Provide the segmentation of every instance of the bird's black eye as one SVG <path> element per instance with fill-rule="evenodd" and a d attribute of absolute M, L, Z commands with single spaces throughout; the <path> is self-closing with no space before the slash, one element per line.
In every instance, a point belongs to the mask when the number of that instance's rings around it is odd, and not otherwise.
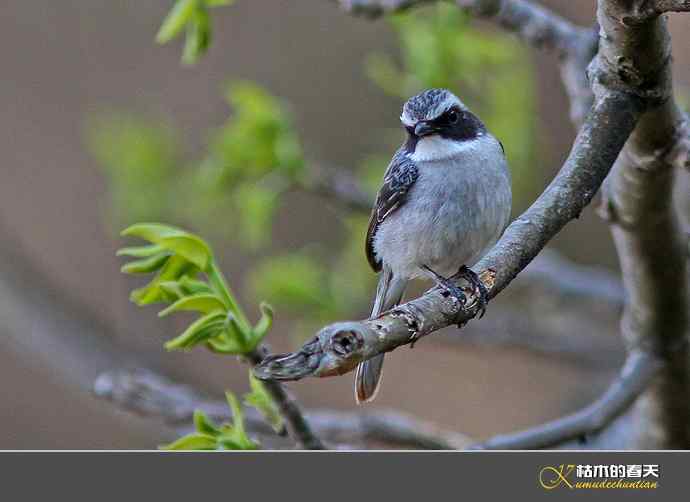
<path fill-rule="evenodd" d="M 457 123 L 459 119 L 459 115 L 457 111 L 455 110 L 450 110 L 447 114 L 447 119 L 450 124 L 455 124 Z"/>

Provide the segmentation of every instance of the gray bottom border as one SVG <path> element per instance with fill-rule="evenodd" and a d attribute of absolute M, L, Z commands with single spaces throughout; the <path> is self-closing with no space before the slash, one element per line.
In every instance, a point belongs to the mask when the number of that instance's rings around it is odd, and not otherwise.
<path fill-rule="evenodd" d="M 0 470 L 4 494 L 20 494 L 3 500 L 34 500 L 67 496 L 73 499 L 106 500 L 143 500 L 152 496 L 152 500 L 210 500 L 220 496 L 230 500 L 249 497 L 253 500 L 324 500 L 421 500 L 503 500 L 507 497 L 523 500 L 602 499 L 618 500 L 643 497 L 658 500 L 687 500 L 686 480 L 690 480 L 690 452 L 609 452 L 556 451 L 550 452 L 249 452 L 230 453 L 85 452 L 0 452 Z M 540 485 L 539 477 L 541 469 L 548 468 L 544 480 L 553 482 L 553 468 L 578 464 L 601 465 L 618 464 L 659 464 L 659 476 L 657 489 L 575 489 L 562 484 L 548 491 Z M 576 481 L 572 472 L 568 481 Z"/>

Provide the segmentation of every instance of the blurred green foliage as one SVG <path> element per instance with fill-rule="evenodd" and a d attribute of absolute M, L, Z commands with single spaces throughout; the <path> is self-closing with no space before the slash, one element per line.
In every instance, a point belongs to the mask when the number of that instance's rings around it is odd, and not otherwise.
<path fill-rule="evenodd" d="M 108 112 L 87 122 L 87 140 L 91 151 L 99 162 L 107 178 L 116 227 L 123 221 L 131 222 L 150 219 L 163 219 L 173 208 L 172 200 L 174 196 L 172 180 L 178 175 L 181 157 L 175 132 L 168 125 L 117 112 Z"/>
<path fill-rule="evenodd" d="M 211 21 L 209 12 L 211 8 L 230 5 L 234 0 L 176 0 L 172 8 L 163 21 L 156 36 L 156 41 L 161 45 L 169 42 L 185 32 L 185 42 L 181 61 L 186 64 L 193 64 L 205 53 L 211 44 L 212 34 Z"/>
<path fill-rule="evenodd" d="M 274 213 L 278 206 L 282 194 L 297 183 L 304 174 L 304 161 L 301 144 L 295 132 L 289 108 L 284 102 L 272 96 L 255 84 L 247 82 L 239 82 L 228 86 L 225 97 L 233 112 L 232 118 L 219 128 L 210 132 L 207 152 L 197 163 L 189 184 L 193 189 L 187 207 L 193 212 L 194 219 L 210 221 L 231 214 L 238 216 L 232 223 L 240 226 L 232 229 L 232 235 L 242 235 L 242 244 L 245 248 L 255 250 L 269 243 Z"/>
<path fill-rule="evenodd" d="M 137 221 L 162 219 L 183 223 L 192 221 L 201 223 L 202 228 L 226 237 L 241 238 L 237 243 L 246 249 L 255 250 L 269 243 L 273 218 L 282 194 L 304 177 L 304 163 L 301 145 L 295 132 L 288 106 L 253 83 L 237 82 L 227 86 L 225 97 L 234 114 L 226 123 L 207 133 L 207 149 L 199 159 L 185 160 L 176 134 L 171 127 L 158 122 L 119 113 L 106 112 L 88 121 L 87 138 L 89 149 L 107 174 L 116 226 L 131 224 Z M 229 224 L 221 226 L 213 222 L 224 221 L 232 214 Z"/>

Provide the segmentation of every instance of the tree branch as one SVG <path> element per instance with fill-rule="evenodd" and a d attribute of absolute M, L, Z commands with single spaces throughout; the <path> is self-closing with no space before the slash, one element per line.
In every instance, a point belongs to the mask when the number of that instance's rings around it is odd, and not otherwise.
<path fill-rule="evenodd" d="M 269 380 L 264 382 L 264 386 L 278 408 L 287 425 L 289 431 L 291 435 L 304 449 L 313 450 L 321 450 L 326 448 L 319 438 L 312 430 L 311 426 L 305 418 L 297 402 L 279 382 L 274 380 Z M 245 356 L 254 367 L 264 359 L 268 351 L 264 344 Z"/>
<path fill-rule="evenodd" d="M 216 422 L 230 419 L 227 403 L 207 399 L 190 387 L 177 384 L 162 376 L 149 371 L 139 370 L 135 371 L 114 371 L 101 374 L 94 384 L 94 391 L 97 396 L 110 401 L 119 407 L 143 416 L 161 418 L 166 424 L 176 427 L 188 426 L 192 423 L 194 411 L 201 410 Z M 429 449 L 462 449 L 472 443 L 471 439 L 461 434 L 443 430 L 433 425 L 393 411 L 373 411 L 362 413 L 354 413 L 326 410 L 311 410 L 306 415 L 313 429 L 334 446 L 365 442 L 373 442 L 393 447 Z M 250 433 L 278 439 L 272 429 L 253 408 L 246 408 L 245 413 L 245 424 Z"/>
<path fill-rule="evenodd" d="M 546 190 L 527 211 L 511 224 L 497 244 L 476 267 L 482 271 L 491 299 L 504 289 L 512 280 L 570 220 L 576 218 L 589 203 L 608 173 L 643 108 L 642 100 L 623 92 L 606 92 L 602 93 L 577 137 L 568 158 L 558 174 Z M 360 362 L 380 353 L 388 352 L 448 325 L 466 323 L 477 314 L 476 296 L 469 290 L 467 303 L 464 307 L 435 287 L 421 297 L 401 305 L 375 319 L 334 324 L 324 328 L 297 352 L 267 358 L 255 368 L 255 374 L 262 379 L 296 380 L 308 376 L 331 376 L 349 372 Z"/>
<path fill-rule="evenodd" d="M 690 0 L 653 0 L 649 2 L 653 7 L 654 11 L 659 14 L 670 12 L 690 12 Z"/>
<path fill-rule="evenodd" d="M 645 423 L 636 446 L 660 448 L 690 448 L 690 352 L 688 345 L 687 243 L 674 208 L 672 194 L 679 154 L 687 145 L 687 125 L 672 96 L 670 37 L 664 19 L 657 17 L 643 19 L 638 23 L 630 23 L 649 2 L 641 1 L 601 0 L 597 14 L 602 31 L 599 56 L 591 72 L 604 86 L 633 89 L 651 105 L 647 112 L 641 117 L 604 186 L 602 213 L 609 221 L 619 258 L 628 299 L 621 324 L 622 332 L 628 348 L 655 353 L 664 363 L 660 376 L 641 401 L 638 412 Z"/>
<path fill-rule="evenodd" d="M 371 211 L 373 203 L 373 197 L 368 194 L 349 170 L 325 167 L 311 162 L 309 177 L 299 184 L 299 188 L 323 197 L 329 201 L 335 201 L 343 208 L 367 214 Z"/>
<path fill-rule="evenodd" d="M 647 0 L 639 3 L 633 11 L 632 16 L 626 16 L 627 24 L 631 24 L 631 21 L 638 23 L 646 22 L 663 14 L 673 12 L 690 12 L 690 0 Z"/>
<path fill-rule="evenodd" d="M 472 449 L 535 449 L 552 447 L 574 439 L 585 440 L 589 436 L 600 432 L 615 419 L 627 411 L 630 407 L 649 385 L 662 366 L 662 362 L 650 353 L 634 351 L 629 356 L 617 379 L 612 383 L 603 396 L 585 408 L 578 412 L 534 428 L 505 435 L 496 436 L 486 441 L 471 446 Z"/>

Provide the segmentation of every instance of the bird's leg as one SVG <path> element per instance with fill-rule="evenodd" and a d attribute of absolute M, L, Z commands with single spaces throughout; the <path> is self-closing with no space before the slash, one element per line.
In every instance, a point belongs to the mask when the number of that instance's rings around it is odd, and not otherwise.
<path fill-rule="evenodd" d="M 429 267 L 423 264 L 422 268 L 429 272 L 436 283 L 439 287 L 443 289 L 456 299 L 464 307 L 467 301 L 467 298 L 462 289 L 453 282 L 453 280 L 444 277 L 437 273 Z"/>
<path fill-rule="evenodd" d="M 475 272 L 465 265 L 463 265 L 453 277 L 464 279 L 472 286 L 477 296 L 479 319 L 480 319 L 484 316 L 488 302 L 488 291 L 480 278 Z"/>

